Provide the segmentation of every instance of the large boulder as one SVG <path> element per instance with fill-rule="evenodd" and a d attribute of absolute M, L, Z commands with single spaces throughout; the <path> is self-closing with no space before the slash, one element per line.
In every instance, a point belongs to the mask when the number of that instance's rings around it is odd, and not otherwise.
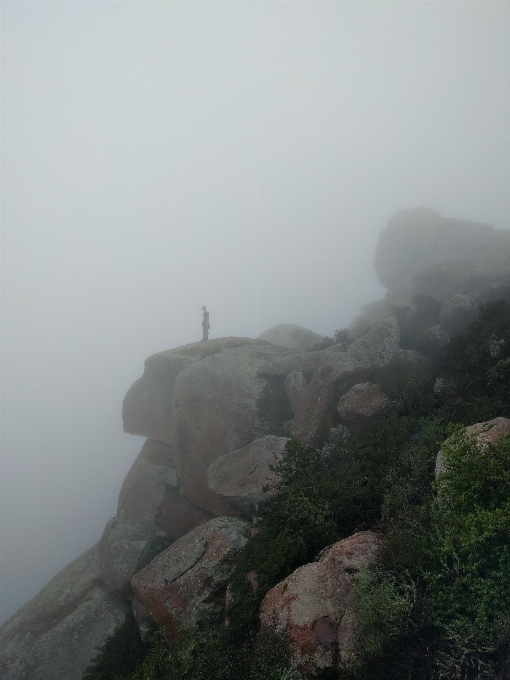
<path fill-rule="evenodd" d="M 258 339 L 267 341 L 272 344 L 282 346 L 293 349 L 304 350 L 312 348 L 315 344 L 324 340 L 323 336 L 298 325 L 288 324 L 280 324 L 261 334 Z"/>
<path fill-rule="evenodd" d="M 229 517 L 218 517 L 195 529 L 172 545 L 132 578 L 131 582 L 137 602 L 146 607 L 157 624 L 164 629 L 167 639 L 171 641 L 180 627 L 187 627 L 201 621 L 220 618 L 224 607 L 227 584 L 236 561 L 249 536 L 251 524 L 241 519 Z"/>
<path fill-rule="evenodd" d="M 97 544 L 55 576 L 35 597 L 8 620 L 0 630 L 0 677 L 5 680 L 81 680 L 85 670 L 106 638 L 120 628 L 125 622 L 128 609 L 126 604 L 113 597 L 101 580 Z"/>
<path fill-rule="evenodd" d="M 268 485 L 273 485 L 278 481 L 276 473 L 271 469 L 282 456 L 288 438 L 268 435 L 251 443 L 239 450 L 218 458 L 209 468 L 207 475 L 208 486 L 218 495 L 250 516 L 254 516 L 260 503 L 274 496 L 274 491 L 262 490 Z"/>
<path fill-rule="evenodd" d="M 174 389 L 175 396 L 172 423 L 181 493 L 206 511 L 216 515 L 238 515 L 240 511 L 213 492 L 207 484 L 207 472 L 211 464 L 221 456 L 231 453 L 268 434 L 279 436 L 284 435 L 284 423 L 292 418 L 293 413 L 283 385 L 286 374 L 302 365 L 307 367 L 317 365 L 319 352 L 302 353 L 260 341 L 252 341 L 243 346 L 225 348 L 189 366 L 178 375 Z"/>
<path fill-rule="evenodd" d="M 396 319 L 390 316 L 376 325 L 347 348 L 343 345 L 334 345 L 322 352 L 321 360 L 309 383 L 302 372 L 296 371 L 290 373 L 285 382 L 285 387 L 295 415 L 291 432 L 293 436 L 312 445 L 320 444 L 325 438 L 330 429 L 339 423 L 339 416 L 336 408 L 341 387 L 347 385 L 347 389 L 357 382 L 372 369 L 388 364 L 398 351 L 400 335 Z"/>
<path fill-rule="evenodd" d="M 361 568 L 370 566 L 376 559 L 381 540 L 379 535 L 368 530 L 354 534 L 324 550 L 317 561 L 302 566 L 267 593 L 260 607 L 261 626 L 275 626 L 277 631 L 287 635 L 294 664 L 305 671 L 314 675 L 324 669 L 340 667 L 347 662 L 352 654 L 355 634 L 355 576 Z"/>
<path fill-rule="evenodd" d="M 472 437 L 481 446 L 488 443 L 495 444 L 502 435 L 510 433 L 510 419 L 503 417 L 497 417 L 497 418 L 472 425 L 465 428 L 465 433 L 468 438 Z M 436 478 L 447 469 L 447 462 L 441 449 L 436 456 L 436 465 L 435 470 Z"/>
<path fill-rule="evenodd" d="M 510 279 L 510 261 L 508 254 L 510 243 L 510 231 L 499 231 L 488 225 L 457 219 L 444 218 L 436 211 L 426 208 L 402 210 L 392 217 L 379 237 L 374 265 L 377 274 L 382 284 L 391 290 L 407 290 L 413 295 L 417 293 L 436 298 L 442 301 L 457 294 L 468 294 L 472 289 Z"/>
<path fill-rule="evenodd" d="M 387 405 L 389 400 L 377 385 L 373 383 L 368 382 L 354 385 L 348 392 L 341 397 L 337 404 L 337 408 L 342 424 L 349 426 L 354 426 L 362 424 L 379 413 Z"/>

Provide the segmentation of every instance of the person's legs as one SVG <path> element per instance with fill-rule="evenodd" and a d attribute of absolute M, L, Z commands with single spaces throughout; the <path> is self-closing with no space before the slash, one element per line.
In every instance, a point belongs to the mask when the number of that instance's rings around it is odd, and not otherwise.
<path fill-rule="evenodd" d="M 205 327 L 203 327 L 203 340 L 208 340 L 208 329 Z"/>

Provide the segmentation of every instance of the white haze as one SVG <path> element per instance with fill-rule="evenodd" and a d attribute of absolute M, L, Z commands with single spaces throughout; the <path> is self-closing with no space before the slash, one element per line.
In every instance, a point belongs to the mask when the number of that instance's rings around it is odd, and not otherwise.
<path fill-rule="evenodd" d="M 211 337 L 234 335 L 255 337 L 277 323 L 296 323 L 328 336 L 351 321 L 361 305 L 385 294 L 372 269 L 377 234 L 396 210 L 425 204 L 449 216 L 481 221 L 502 228 L 510 227 L 510 4 L 506 2 L 121 2 L 2 2 L 2 373 L 1 620 L 33 596 L 55 573 L 99 539 L 105 522 L 114 515 L 119 488 L 144 439 L 123 434 L 120 415 L 123 396 L 151 353 L 201 339 L 201 305 L 211 309 Z"/>

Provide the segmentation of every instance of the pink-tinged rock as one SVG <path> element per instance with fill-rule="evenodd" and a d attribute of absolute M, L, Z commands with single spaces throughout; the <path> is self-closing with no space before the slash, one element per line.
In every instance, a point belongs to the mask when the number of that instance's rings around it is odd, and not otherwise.
<path fill-rule="evenodd" d="M 260 607 L 260 618 L 263 626 L 275 626 L 276 630 L 288 636 L 293 660 L 296 665 L 307 672 L 314 674 L 325 668 L 341 667 L 350 657 L 353 652 L 355 615 L 355 575 L 361 568 L 370 566 L 375 561 L 381 541 L 381 536 L 371 531 L 364 531 L 353 535 L 324 550 L 317 561 L 301 567 L 267 593 Z"/>
<path fill-rule="evenodd" d="M 178 627 L 186 627 L 205 619 L 214 618 L 220 619 L 223 614 L 227 584 L 236 561 L 249 536 L 250 524 L 238 518 L 218 517 L 198 527 L 174 543 L 131 579 L 131 583 L 136 600 L 147 608 L 158 625 L 163 628 L 169 641 L 175 638 Z"/>
<path fill-rule="evenodd" d="M 338 384 L 346 380 L 353 380 L 354 376 L 362 378 L 370 369 L 388 364 L 398 351 L 400 336 L 398 325 L 395 317 L 389 316 L 345 349 L 343 345 L 334 345 L 323 351 L 320 363 L 308 384 L 303 375 L 293 371 L 284 384 L 295 415 L 292 427 L 292 436 L 313 446 L 319 445 L 326 437 L 330 429 L 338 424 L 339 418 L 336 408 L 338 399 L 337 394 Z"/>
<path fill-rule="evenodd" d="M 354 426 L 359 425 L 376 415 L 387 405 L 388 399 L 376 384 L 372 383 L 361 383 L 354 386 L 344 395 L 340 399 L 337 405 L 337 409 L 342 423 L 348 426 Z"/>
<path fill-rule="evenodd" d="M 252 517 L 260 503 L 275 495 L 275 491 L 262 491 L 266 485 L 273 485 L 278 481 L 276 473 L 271 469 L 283 455 L 288 438 L 268 435 L 255 441 L 239 450 L 221 457 L 209 467 L 207 478 L 209 487 L 217 494 L 222 497 L 229 503 L 237 507 L 245 513 Z"/>
<path fill-rule="evenodd" d="M 510 433 L 510 419 L 502 417 L 497 418 L 479 423 L 466 427 L 465 432 L 468 437 L 474 437 L 477 443 L 483 445 L 488 443 L 492 444 L 496 444 L 500 436 Z M 447 462 L 441 449 L 437 454 L 435 472 L 436 477 L 447 469 Z"/>

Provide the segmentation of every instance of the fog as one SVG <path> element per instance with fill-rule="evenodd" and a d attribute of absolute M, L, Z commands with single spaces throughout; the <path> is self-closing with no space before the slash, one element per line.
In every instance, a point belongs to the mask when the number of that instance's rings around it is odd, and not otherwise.
<path fill-rule="evenodd" d="M 278 323 L 297 323 L 327 336 L 350 323 L 360 306 L 385 294 L 372 269 L 377 235 L 397 209 L 426 205 L 448 215 L 510 228 L 510 4 L 506 2 L 199 2 L 76 1 L 2 2 L 2 309 L 1 622 L 26 602 L 58 571 L 99 539 L 106 521 L 115 514 L 119 488 L 144 439 L 122 433 L 121 401 L 149 354 L 201 339 L 202 304 L 210 310 L 211 338 L 232 335 L 255 337 Z"/>

